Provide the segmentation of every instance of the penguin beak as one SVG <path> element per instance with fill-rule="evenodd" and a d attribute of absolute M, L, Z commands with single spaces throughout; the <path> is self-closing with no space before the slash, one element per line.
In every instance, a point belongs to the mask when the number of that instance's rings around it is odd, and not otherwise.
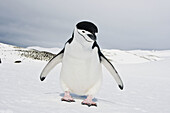
<path fill-rule="evenodd" d="M 97 39 L 95 34 L 86 34 L 94 41 L 96 41 L 96 39 Z"/>

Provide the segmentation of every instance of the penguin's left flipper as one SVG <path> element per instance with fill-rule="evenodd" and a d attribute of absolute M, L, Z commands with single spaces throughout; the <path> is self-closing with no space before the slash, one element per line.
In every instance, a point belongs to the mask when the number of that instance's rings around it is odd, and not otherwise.
<path fill-rule="evenodd" d="M 118 73 L 114 67 L 111 63 L 112 62 L 108 62 L 110 61 L 101 53 L 100 54 L 101 62 L 111 74 L 113 76 L 117 83 L 120 89 L 123 90 L 123 83 Z"/>
<path fill-rule="evenodd" d="M 41 71 L 40 80 L 43 81 L 45 79 L 48 74 L 55 66 L 61 62 L 63 57 L 64 51 L 64 49 L 62 49 L 56 56 L 52 58 L 44 68 L 42 72 Z"/>

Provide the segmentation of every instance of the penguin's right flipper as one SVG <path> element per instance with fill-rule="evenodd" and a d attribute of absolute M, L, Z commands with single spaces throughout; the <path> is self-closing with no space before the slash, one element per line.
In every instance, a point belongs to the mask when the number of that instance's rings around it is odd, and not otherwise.
<path fill-rule="evenodd" d="M 100 52 L 101 63 L 102 63 L 111 74 L 114 78 L 118 85 L 121 90 L 123 90 L 123 83 L 118 73 L 114 67 L 111 63 L 112 62 L 108 62 L 110 61 Z"/>
<path fill-rule="evenodd" d="M 96 46 L 98 49 L 98 53 L 100 61 L 106 68 L 114 78 L 118 85 L 121 90 L 123 90 L 123 86 L 124 88 L 123 83 L 118 73 L 110 61 L 104 56 L 100 50 L 100 49 L 96 41 L 95 41 L 92 47 L 93 50 Z"/>
<path fill-rule="evenodd" d="M 63 57 L 64 51 L 64 49 L 62 49 L 56 56 L 52 58 L 44 68 L 42 72 L 41 71 L 40 80 L 43 81 L 45 79 L 48 74 L 55 66 L 61 62 Z"/>

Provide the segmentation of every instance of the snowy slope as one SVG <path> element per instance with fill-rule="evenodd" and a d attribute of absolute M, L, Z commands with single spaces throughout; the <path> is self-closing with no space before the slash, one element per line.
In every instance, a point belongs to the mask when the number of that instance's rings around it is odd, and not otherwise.
<path fill-rule="evenodd" d="M 135 50 L 127 51 L 112 49 L 114 50 L 109 50 L 103 49 L 102 51 L 107 58 L 114 63 L 119 64 L 126 64 L 139 63 L 143 63 L 153 61 L 158 61 L 170 56 L 170 50 L 160 51 L 153 51 Z M 9 61 L 13 60 L 14 61 L 18 59 L 23 60 L 29 60 L 26 58 L 30 58 L 38 60 L 43 60 L 48 61 L 58 53 L 61 49 L 62 48 L 44 48 L 36 46 L 26 48 L 22 48 L 14 46 L 1 43 L 0 44 L 0 57 L 2 60 L 5 59 L 5 61 Z"/>
<path fill-rule="evenodd" d="M 0 57 L 2 61 L 9 62 L 14 62 L 18 60 L 23 61 L 33 61 L 29 59 L 40 60 L 48 61 L 56 55 L 46 51 L 39 51 L 32 48 L 22 48 L 14 46 L 1 43 L 0 44 Z"/>
<path fill-rule="evenodd" d="M 17 64 L 12 62 L 19 58 L 23 58 L 19 54 L 15 54 L 17 48 L 9 45 L 0 44 L 0 58 L 2 59 L 2 63 L 0 65 L 0 113 L 85 113 L 89 112 L 100 113 L 169 113 L 170 111 L 170 74 L 170 50 L 162 51 L 148 51 L 136 50 L 132 51 L 110 50 L 103 50 L 105 54 L 114 64 L 116 68 L 120 74 L 123 80 L 126 88 L 122 91 L 120 91 L 112 77 L 104 67 L 103 70 L 103 84 L 100 92 L 96 95 L 95 100 L 99 107 L 91 107 L 83 106 L 79 103 L 85 98 L 77 95 L 73 95 L 76 101 L 75 103 L 71 103 L 61 102 L 60 100 L 63 95 L 63 92 L 60 87 L 59 81 L 59 77 L 61 66 L 61 64 L 57 65 L 54 70 L 51 71 L 44 82 L 39 81 L 39 76 L 43 68 L 48 62 L 24 57 L 26 59 L 22 62 Z M 42 51 L 50 51 L 56 54 L 60 49 L 41 48 L 37 47 Z M 33 49 L 37 49 L 36 47 Z"/>
<path fill-rule="evenodd" d="M 24 48 L 21 48 L 14 46 L 1 43 L 0 44 L 0 57 L 2 61 L 10 62 L 16 60 L 21 59 L 22 60 L 25 58 L 21 58 L 21 57 L 17 51 L 17 50 L 22 49 L 24 50 Z"/>

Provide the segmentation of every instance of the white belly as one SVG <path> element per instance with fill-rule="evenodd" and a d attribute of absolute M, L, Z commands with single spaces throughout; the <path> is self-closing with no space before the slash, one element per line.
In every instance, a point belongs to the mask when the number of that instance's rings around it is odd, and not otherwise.
<path fill-rule="evenodd" d="M 99 89 L 101 84 L 102 78 L 102 69 L 97 52 L 97 48 L 93 49 L 87 49 L 80 47 L 75 46 L 75 44 L 67 44 L 65 48 L 64 56 L 62 62 L 62 66 L 60 78 L 61 82 L 61 85 L 64 91 L 69 91 L 76 94 L 83 95 L 90 95 L 88 94 L 94 95 Z"/>

